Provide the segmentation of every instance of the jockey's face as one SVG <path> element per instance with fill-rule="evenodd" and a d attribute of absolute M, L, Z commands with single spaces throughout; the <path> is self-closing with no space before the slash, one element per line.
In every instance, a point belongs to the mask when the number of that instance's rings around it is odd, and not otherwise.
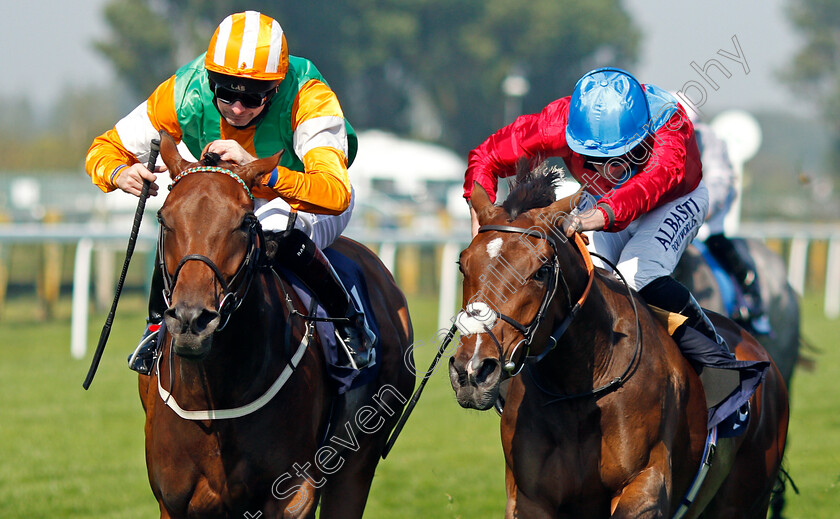
<path fill-rule="evenodd" d="M 630 165 L 627 161 L 615 160 L 599 164 L 592 164 L 600 176 L 607 176 L 614 179 L 621 178 L 630 169 Z"/>
<path fill-rule="evenodd" d="M 626 156 L 621 157 L 603 158 L 586 158 L 584 165 L 585 168 L 598 173 L 598 175 L 603 176 L 615 181 L 622 178 L 632 167 Z"/>
<path fill-rule="evenodd" d="M 237 127 L 243 127 L 247 125 L 265 109 L 265 104 L 254 108 L 249 108 L 244 106 L 241 101 L 237 100 L 229 104 L 217 101 L 216 102 L 220 113 L 230 125 Z"/>

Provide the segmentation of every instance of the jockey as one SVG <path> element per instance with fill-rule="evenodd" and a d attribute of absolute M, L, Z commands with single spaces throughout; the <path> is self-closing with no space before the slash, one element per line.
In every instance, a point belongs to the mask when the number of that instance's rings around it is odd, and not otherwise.
<path fill-rule="evenodd" d="M 150 142 L 163 129 L 186 146 L 196 158 L 207 152 L 217 153 L 222 160 L 242 165 L 285 149 L 279 166 L 254 189 L 255 211 L 268 240 L 269 249 L 276 247 L 281 265 L 289 268 L 313 291 L 331 316 L 348 318 L 335 324 L 339 337 L 348 349 L 351 366 L 360 367 L 369 364 L 374 337 L 368 328 L 361 310 L 346 290 L 322 251 L 338 238 L 350 220 L 355 201 L 347 170 L 357 151 L 357 136 L 345 118 L 338 100 L 311 61 L 288 54 L 285 34 L 276 20 L 252 10 L 227 16 L 214 32 L 207 52 L 177 70 L 174 75 L 157 87 L 150 97 L 111 129 L 95 139 L 86 157 L 86 170 L 98 187 L 106 192 L 119 189 L 139 197 L 144 179 L 151 182 L 149 192 L 152 197 L 158 192 L 155 175 L 143 166 L 150 154 Z M 162 295 L 162 273 L 154 272 L 149 309 L 149 323 L 143 340 L 158 328 L 167 305 Z M 148 375 L 154 351 L 149 339 L 146 347 L 141 347 L 131 368 Z"/>
<path fill-rule="evenodd" d="M 716 135 L 711 126 L 698 120 L 694 111 L 689 111 L 690 117 L 694 127 L 703 166 L 703 178 L 709 192 L 709 210 L 705 222 L 698 233 L 698 238 L 703 240 L 710 253 L 731 274 L 740 285 L 746 303 L 739 311 L 739 319 L 750 323 L 752 330 L 760 334 L 767 334 L 771 332 L 769 320 L 763 309 L 757 272 L 751 258 L 747 257 L 724 233 L 724 222 L 737 196 L 736 183 L 736 175 L 729 158 L 726 143 Z"/>
<path fill-rule="evenodd" d="M 469 202 L 474 182 L 478 182 L 494 201 L 499 177 L 513 176 L 519 159 L 562 158 L 569 172 L 585 189 L 583 200 L 574 214 L 567 216 L 564 224 L 565 234 L 570 237 L 576 232 L 587 232 L 591 249 L 612 261 L 630 285 L 650 303 L 670 312 L 677 312 L 688 318 L 673 334 L 684 354 L 696 365 L 735 368 L 732 354 L 712 323 L 688 289 L 670 276 L 680 257 L 704 221 L 708 208 L 708 192 L 702 181 L 701 162 L 693 127 L 684 110 L 668 92 L 654 85 L 641 85 L 631 74 L 616 68 L 601 68 L 585 74 L 577 83 L 572 95 L 552 102 L 539 113 L 520 116 L 511 124 L 497 131 L 469 154 L 464 196 Z M 471 206 L 474 236 L 477 231 L 477 215 Z"/>

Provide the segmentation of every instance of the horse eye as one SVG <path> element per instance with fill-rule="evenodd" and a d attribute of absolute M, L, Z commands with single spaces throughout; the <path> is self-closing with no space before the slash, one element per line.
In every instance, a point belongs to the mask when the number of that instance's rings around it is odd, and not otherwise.
<path fill-rule="evenodd" d="M 171 229 L 166 223 L 161 216 L 160 218 L 159 216 L 158 221 L 159 225 L 163 231 L 167 232 L 171 231 Z"/>
<path fill-rule="evenodd" d="M 547 265 L 543 265 L 537 270 L 533 276 L 534 280 L 541 283 L 547 281 L 551 271 L 551 268 Z"/>
<path fill-rule="evenodd" d="M 464 274 L 463 266 L 462 265 L 460 260 L 457 260 L 456 263 L 460 272 L 463 274 Z"/>
<path fill-rule="evenodd" d="M 248 216 L 246 216 L 241 222 L 238 230 L 245 232 L 249 232 L 251 227 L 253 224 L 253 218 Z"/>

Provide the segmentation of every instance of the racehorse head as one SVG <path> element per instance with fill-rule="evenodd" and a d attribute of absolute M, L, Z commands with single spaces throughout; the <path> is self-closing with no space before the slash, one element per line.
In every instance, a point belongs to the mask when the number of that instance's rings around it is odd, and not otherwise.
<path fill-rule="evenodd" d="M 550 340 L 560 325 L 565 329 L 573 315 L 574 302 L 590 285 L 587 281 L 587 267 L 580 253 L 571 245 L 561 229 L 564 219 L 579 198 L 580 192 L 554 203 L 554 185 L 558 174 L 539 170 L 528 178 L 518 174 L 518 183 L 502 206 L 493 205 L 482 187 L 476 183 L 471 200 L 482 228 L 461 255 L 459 263 L 463 277 L 463 308 L 456 318 L 456 325 L 461 333 L 461 343 L 450 361 L 450 379 L 460 406 L 485 410 L 493 406 L 499 394 L 499 385 L 505 378 L 516 375 L 527 360 L 541 359 L 557 342 Z"/>
<path fill-rule="evenodd" d="M 166 326 L 174 340 L 174 350 L 179 356 L 194 359 L 204 358 L 210 350 L 214 333 L 221 330 L 246 294 L 262 247 L 260 226 L 253 212 L 254 206 L 251 191 L 262 176 L 277 167 L 282 152 L 241 166 L 218 160 L 218 155 L 206 154 L 200 162 L 190 163 L 182 158 L 172 137 L 162 130 L 160 152 L 172 179 L 171 190 L 159 212 L 160 232 L 158 248 L 158 262 L 163 271 L 168 307 L 164 314 Z"/>

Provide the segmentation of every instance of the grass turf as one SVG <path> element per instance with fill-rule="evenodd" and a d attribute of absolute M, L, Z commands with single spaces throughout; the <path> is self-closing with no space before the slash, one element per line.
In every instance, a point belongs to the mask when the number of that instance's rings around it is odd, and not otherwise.
<path fill-rule="evenodd" d="M 134 295 L 121 302 L 106 354 L 89 392 L 80 388 L 91 357 L 77 362 L 69 356 L 69 309 L 66 301 L 59 306 L 56 321 L 42 322 L 30 316 L 34 301 L 18 298 L 6 305 L 0 327 L 0 511 L 3 518 L 156 518 L 158 508 L 147 483 L 143 450 L 143 417 L 133 373 L 125 369 L 125 357 L 139 336 L 144 316 L 144 302 Z M 504 472 L 496 413 L 461 410 L 455 401 L 444 366 L 430 381 L 419 404 L 388 459 L 380 463 L 365 518 L 453 518 L 470 519 L 502 517 L 504 508 Z M 840 349 L 836 344 L 840 323 L 823 318 L 821 300 L 810 296 L 803 301 L 803 327 L 806 337 L 821 350 L 808 353 L 816 359 L 815 370 L 796 372 L 792 390 L 792 415 L 786 465 L 801 493 L 788 492 L 787 518 L 815 519 L 836 517 L 840 504 L 840 406 L 833 383 L 840 378 Z M 425 370 L 435 352 L 435 304 L 430 298 L 416 298 L 409 303 L 416 330 L 416 366 Z M 88 344 L 94 346 L 105 316 L 97 313 L 90 321 Z"/>

